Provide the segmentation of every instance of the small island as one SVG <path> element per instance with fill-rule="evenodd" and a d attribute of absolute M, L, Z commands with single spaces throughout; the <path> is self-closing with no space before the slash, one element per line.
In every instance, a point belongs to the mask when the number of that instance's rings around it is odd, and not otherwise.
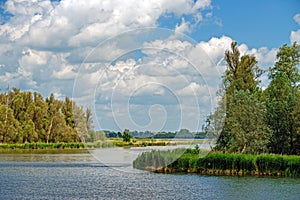
<path fill-rule="evenodd" d="M 256 58 L 251 55 L 241 55 L 236 42 L 231 43 L 231 50 L 225 51 L 225 59 L 227 66 L 223 80 L 223 86 L 220 90 L 220 99 L 219 104 L 214 113 L 207 118 L 207 123 L 205 127 L 205 135 L 217 137 L 216 145 L 211 152 L 203 152 L 197 148 L 193 149 L 166 151 L 154 151 L 141 154 L 133 163 L 135 168 L 140 169 L 158 172 L 171 173 L 195 173 L 209 175 L 244 175 L 267 176 L 287 176 L 300 177 L 300 92 L 299 87 L 300 75 L 297 67 L 300 62 L 300 47 L 296 42 L 291 46 L 283 45 L 277 54 L 275 65 L 269 69 L 268 76 L 270 83 L 268 87 L 264 89 L 259 86 L 260 76 L 265 72 L 258 68 Z"/>

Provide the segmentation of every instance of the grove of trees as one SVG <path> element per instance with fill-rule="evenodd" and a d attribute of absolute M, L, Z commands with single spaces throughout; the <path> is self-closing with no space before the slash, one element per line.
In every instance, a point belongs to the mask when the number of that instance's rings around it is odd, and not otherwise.
<path fill-rule="evenodd" d="M 85 141 L 89 136 L 88 132 L 92 127 L 91 113 L 90 109 L 83 110 L 83 108 L 76 105 L 70 98 L 66 97 L 64 101 L 55 99 L 52 93 L 49 98 L 44 99 L 40 93 L 27 91 L 23 92 L 16 88 L 14 88 L 10 91 L 7 90 L 5 93 L 0 94 L 0 143 L 9 143 L 42 142 L 48 143 L 61 142 L 72 142 Z"/>
<path fill-rule="evenodd" d="M 207 119 L 205 130 L 207 134 L 212 134 L 219 135 L 217 140 L 215 149 L 226 152 L 251 153 L 300 154 L 300 90 L 299 86 L 300 76 L 298 69 L 300 61 L 300 46 L 296 43 L 290 46 L 284 45 L 279 49 L 274 66 L 269 68 L 268 73 L 268 77 L 270 82 L 267 88 L 263 90 L 260 86 L 259 78 L 264 71 L 259 68 L 255 56 L 251 55 L 241 55 L 236 42 L 232 42 L 231 49 L 225 52 L 225 60 L 227 64 L 227 68 L 223 80 L 223 87 L 221 90 L 221 100 L 215 111 Z"/>

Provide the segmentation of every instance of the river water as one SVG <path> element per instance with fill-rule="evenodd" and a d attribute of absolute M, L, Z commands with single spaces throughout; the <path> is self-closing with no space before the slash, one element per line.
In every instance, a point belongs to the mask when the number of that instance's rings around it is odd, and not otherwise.
<path fill-rule="evenodd" d="M 266 178 L 248 177 L 208 176 L 177 174 L 161 174 L 148 172 L 137 170 L 132 168 L 132 161 L 140 152 L 151 150 L 150 148 L 132 148 L 128 149 L 118 148 L 112 148 L 108 149 L 98 149 L 86 154 L 28 154 L 24 155 L 16 154 L 11 155 L 7 154 L 0 155 L 0 199 L 113 199 L 226 199 L 300 199 L 300 178 Z"/>

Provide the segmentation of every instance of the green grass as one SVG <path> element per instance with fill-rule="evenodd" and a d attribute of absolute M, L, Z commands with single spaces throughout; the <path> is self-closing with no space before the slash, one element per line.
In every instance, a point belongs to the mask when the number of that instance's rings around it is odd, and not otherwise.
<path fill-rule="evenodd" d="M 9 150 L 20 149 L 83 149 L 85 144 L 77 142 L 71 143 L 44 143 L 38 142 L 36 143 L 32 143 L 14 144 L 0 144 L 0 150 L 11 149 Z"/>
<path fill-rule="evenodd" d="M 135 147 L 158 146 L 176 145 L 181 144 L 194 144 L 195 142 L 199 143 L 199 140 L 193 140 L 189 141 L 185 140 L 183 141 L 164 139 L 158 139 L 138 138 L 134 138 L 129 142 L 125 142 L 120 138 L 113 138 L 109 139 L 101 140 L 94 142 L 89 142 L 85 143 L 77 142 L 63 143 L 65 142 L 51 143 L 47 143 L 39 142 L 31 143 L 9 144 L 4 144 L 0 143 L 0 153 L 21 153 L 19 152 L 28 153 L 35 153 L 29 150 L 57 150 L 55 149 L 61 150 L 74 149 L 72 150 L 79 149 L 89 149 L 100 148 L 123 147 Z M 44 151 L 38 151 L 39 154 Z"/>
<path fill-rule="evenodd" d="M 89 153 L 87 149 L 0 149 L 0 154 L 76 154 Z"/>
<path fill-rule="evenodd" d="M 300 156 L 273 155 L 267 154 L 256 155 L 242 154 L 234 154 L 210 153 L 203 157 L 204 153 L 198 150 L 192 149 L 187 149 L 184 153 L 182 149 L 181 150 L 165 151 L 155 151 L 142 153 L 133 163 L 133 166 L 138 169 L 149 170 L 158 172 L 195 173 L 211 175 L 237 175 L 241 176 L 245 175 L 266 176 L 279 176 L 300 177 Z"/>

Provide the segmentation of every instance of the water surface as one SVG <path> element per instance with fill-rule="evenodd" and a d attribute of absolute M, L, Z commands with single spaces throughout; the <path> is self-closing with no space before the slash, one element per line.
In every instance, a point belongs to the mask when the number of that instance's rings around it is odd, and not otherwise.
<path fill-rule="evenodd" d="M 246 177 L 206 176 L 179 174 L 160 174 L 147 172 L 133 169 L 131 164 L 132 158 L 145 149 L 133 148 L 129 149 L 115 148 L 109 149 L 100 149 L 91 154 L 56 154 L 42 155 L 38 154 L 32 155 L 12 155 L 4 154 L 0 155 L 0 199 L 300 199 L 300 179 L 292 178 L 268 178 Z M 98 161 L 100 157 L 104 162 Z M 118 154 L 117 159 L 112 159 Z"/>

